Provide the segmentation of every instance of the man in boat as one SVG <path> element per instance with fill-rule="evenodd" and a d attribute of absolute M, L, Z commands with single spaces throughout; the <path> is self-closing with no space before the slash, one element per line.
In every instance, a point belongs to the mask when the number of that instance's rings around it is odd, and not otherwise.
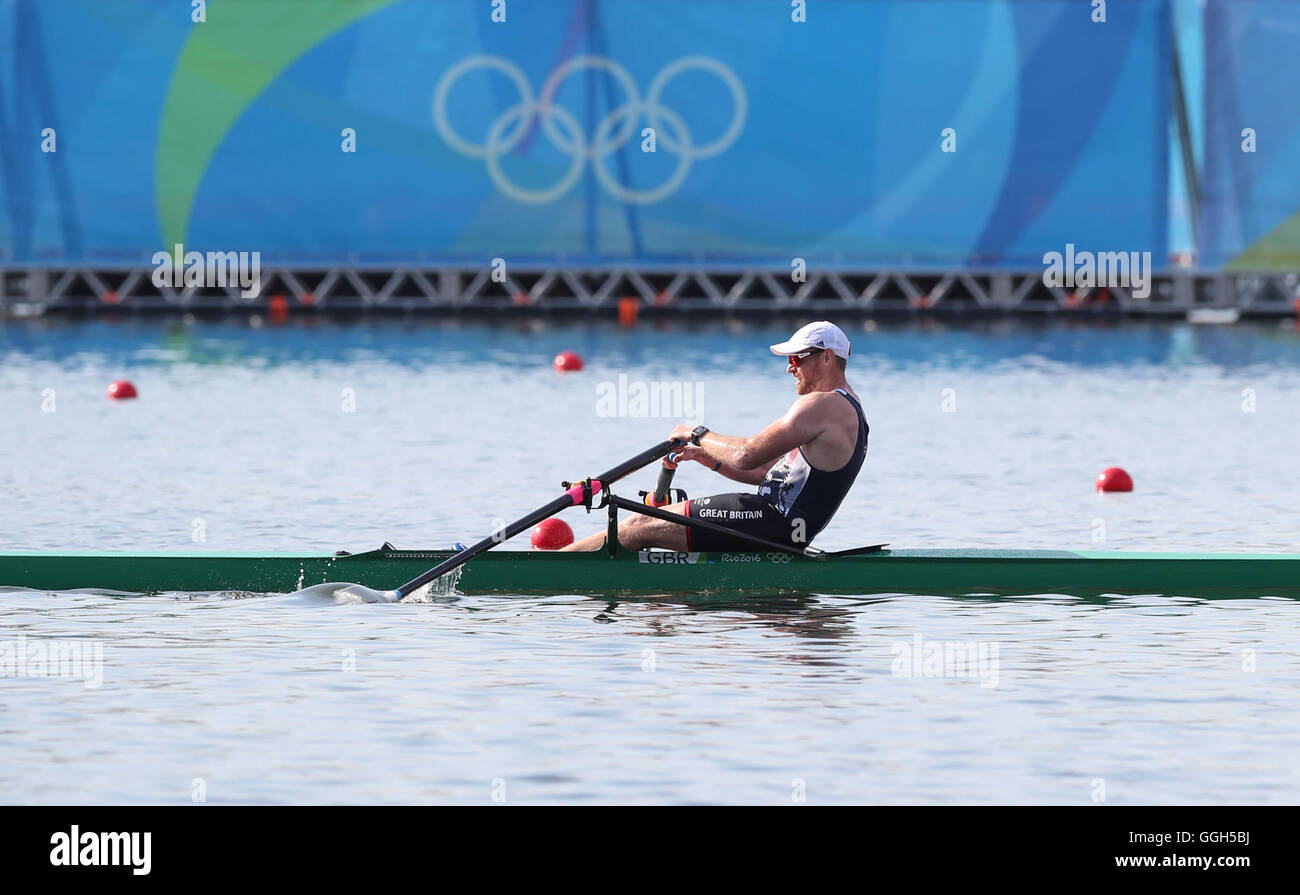
<path fill-rule="evenodd" d="M 801 328 L 787 341 L 769 347 L 773 354 L 787 358 L 787 372 L 793 376 L 798 397 L 786 414 L 754 436 L 730 436 L 686 424 L 675 427 L 669 437 L 685 442 L 674 458 L 677 463 L 693 460 L 734 481 L 758 487 L 756 492 L 725 493 L 671 504 L 662 509 L 787 545 L 805 547 L 829 522 L 853 483 L 865 459 L 869 429 L 859 399 L 844 377 L 851 346 L 842 329 L 827 321 L 817 321 Z M 764 549 L 752 541 L 630 512 L 618 528 L 619 543 L 628 549 L 663 548 L 679 551 L 751 551 Z M 576 542 L 565 550 L 591 551 L 603 548 L 607 536 L 602 532 Z"/>

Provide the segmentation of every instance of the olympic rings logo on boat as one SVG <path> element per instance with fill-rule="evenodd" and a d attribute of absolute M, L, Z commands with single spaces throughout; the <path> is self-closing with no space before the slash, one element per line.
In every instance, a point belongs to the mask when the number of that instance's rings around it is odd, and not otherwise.
<path fill-rule="evenodd" d="M 747 98 L 743 85 L 731 68 L 711 56 L 687 55 L 667 64 L 655 77 L 643 99 L 632 75 L 614 60 L 598 55 L 581 55 L 569 59 L 551 72 L 537 97 L 521 68 L 502 56 L 478 54 L 463 59 L 447 70 L 434 88 L 433 119 L 440 136 L 454 150 L 468 157 L 483 159 L 493 183 L 504 195 L 521 202 L 538 205 L 558 200 L 579 182 L 588 160 L 592 163 L 597 180 L 611 197 L 630 204 L 651 204 L 669 197 L 681 186 L 695 161 L 716 156 L 730 147 L 743 129 L 747 115 Z M 732 119 L 721 137 L 699 146 L 679 114 L 661 103 L 662 94 L 672 80 L 691 69 L 715 74 L 729 90 L 733 105 Z M 519 93 L 520 101 L 503 111 L 489 127 L 483 143 L 470 142 L 455 131 L 447 116 L 447 99 L 454 85 L 465 75 L 480 69 L 493 70 L 507 76 Z M 637 116 L 643 116 L 656 133 L 656 143 L 677 156 L 677 163 L 666 181 L 654 188 L 637 190 L 623 185 L 608 169 L 608 158 L 637 134 Z M 534 119 L 540 120 L 542 130 L 553 145 L 572 158 L 562 179 L 550 187 L 529 190 L 510 181 L 502 168 L 501 158 L 517 149 L 532 130 Z M 602 118 L 588 139 L 577 116 L 554 101 L 561 86 L 568 77 L 581 69 L 608 73 L 624 91 L 625 101 Z"/>
<path fill-rule="evenodd" d="M 773 552 L 775 553 L 768 553 L 767 556 L 768 560 L 774 563 L 787 563 L 792 561 L 792 556 L 789 554 Z"/>

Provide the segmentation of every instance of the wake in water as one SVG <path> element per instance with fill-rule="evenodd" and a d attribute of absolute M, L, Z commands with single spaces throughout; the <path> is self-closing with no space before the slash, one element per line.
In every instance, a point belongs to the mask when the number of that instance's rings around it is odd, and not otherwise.
<path fill-rule="evenodd" d="M 378 591 L 360 584 L 335 582 L 314 585 L 288 594 L 271 594 L 231 590 L 200 592 L 165 591 L 147 594 L 98 588 L 86 588 L 58 591 L 6 586 L 0 586 L 0 594 L 8 598 L 31 597 L 37 599 L 40 607 L 45 609 L 51 597 L 129 599 L 155 597 L 188 601 L 204 600 L 223 601 L 269 600 L 274 604 L 305 605 L 352 605 L 370 603 L 433 603 L 440 599 L 457 595 L 455 588 L 461 574 L 461 568 L 456 570 L 418 589 L 403 599 L 393 591 Z"/>

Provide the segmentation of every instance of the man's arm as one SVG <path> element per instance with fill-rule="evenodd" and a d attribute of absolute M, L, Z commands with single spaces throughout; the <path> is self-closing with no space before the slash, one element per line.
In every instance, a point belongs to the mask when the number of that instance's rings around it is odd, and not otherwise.
<path fill-rule="evenodd" d="M 750 485 L 757 485 L 763 480 L 771 466 L 775 464 L 774 460 L 756 469 L 742 469 L 732 465 L 711 454 L 704 448 L 696 448 L 692 446 L 691 450 L 698 451 L 702 456 L 695 458 L 688 456 L 683 459 L 696 459 L 703 465 L 734 481 Z"/>
<path fill-rule="evenodd" d="M 711 454 L 707 449 L 687 443 L 682 447 L 674 452 L 678 462 L 694 461 L 729 479 L 749 485 L 756 485 L 762 481 L 773 462 L 753 470 L 741 469 L 725 462 Z M 679 436 L 674 434 L 675 438 L 689 437 L 690 433 Z"/>
<path fill-rule="evenodd" d="M 753 484 L 761 481 L 767 470 L 785 454 L 817 437 L 825 428 L 825 423 L 816 409 L 819 403 L 817 395 L 809 395 L 795 402 L 785 416 L 772 423 L 755 436 L 748 437 L 723 435 L 712 431 L 705 433 L 700 442 L 700 449 L 715 461 L 721 460 L 723 465 L 719 472 L 735 480 Z M 689 441 L 693 427 L 683 424 L 674 429 L 670 437 Z M 687 455 L 684 459 L 701 459 Z"/>

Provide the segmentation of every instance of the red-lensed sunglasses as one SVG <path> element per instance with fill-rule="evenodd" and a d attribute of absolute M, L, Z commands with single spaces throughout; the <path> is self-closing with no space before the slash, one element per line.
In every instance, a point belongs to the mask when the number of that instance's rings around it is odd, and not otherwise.
<path fill-rule="evenodd" d="M 813 348 L 800 353 L 787 356 L 788 361 L 791 366 L 798 367 L 801 361 L 807 358 L 823 351 L 825 349 Z"/>

